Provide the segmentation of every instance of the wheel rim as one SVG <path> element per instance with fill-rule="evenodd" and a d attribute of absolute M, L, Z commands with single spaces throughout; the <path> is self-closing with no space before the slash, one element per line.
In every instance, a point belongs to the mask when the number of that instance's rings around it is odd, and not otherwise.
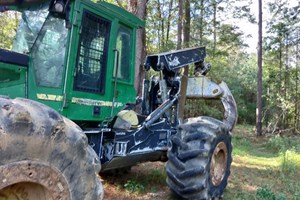
<path fill-rule="evenodd" d="M 228 151 L 225 143 L 223 142 L 221 142 L 217 144 L 212 156 L 210 170 L 211 181 L 214 186 L 216 186 L 220 185 L 224 177 L 227 167 L 227 163 Z"/>
<path fill-rule="evenodd" d="M 53 200 L 52 196 L 49 191 L 46 188 L 39 184 L 27 182 L 20 182 L 22 183 L 17 183 L 9 186 L 1 190 L 0 191 L 0 199 L 19 200 L 29 200 L 27 199 L 34 200 Z"/>
<path fill-rule="evenodd" d="M 18 199 L 29 199 L 38 200 L 43 199 L 47 200 L 56 199 L 54 200 L 70 199 L 70 193 L 67 181 L 61 173 L 57 169 L 45 164 L 32 161 L 20 161 L 0 166 L 0 196 L 9 196 L 11 200 Z M 40 191 L 37 194 L 41 194 L 41 198 L 36 198 L 29 194 L 36 190 Z"/>

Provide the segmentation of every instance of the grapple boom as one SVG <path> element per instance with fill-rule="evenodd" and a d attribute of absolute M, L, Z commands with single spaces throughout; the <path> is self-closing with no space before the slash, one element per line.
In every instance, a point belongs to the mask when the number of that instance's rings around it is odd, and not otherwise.
<path fill-rule="evenodd" d="M 168 73 L 171 72 L 175 72 L 187 65 L 194 64 L 195 68 L 194 73 L 195 77 L 189 77 L 187 85 L 187 92 L 177 91 L 173 93 L 180 93 L 179 96 L 185 93 L 187 97 L 193 98 L 216 99 L 220 99 L 223 105 L 224 109 L 224 117 L 223 121 L 229 129 L 229 131 L 233 129 L 237 120 L 237 110 L 235 101 L 226 83 L 222 82 L 218 84 L 214 82 L 205 76 L 207 74 L 211 67 L 209 64 L 205 64 L 204 59 L 205 61 L 206 53 L 205 47 L 198 47 L 194 48 L 191 48 L 161 53 L 147 56 L 144 66 L 147 71 L 151 68 L 156 71 L 162 71 L 164 80 L 159 81 L 160 89 L 166 88 L 165 81 L 172 83 L 169 85 L 175 85 L 171 82 L 178 81 L 182 84 L 178 78 L 174 78 L 176 73 Z M 149 115 L 149 118 L 153 114 L 157 115 L 155 111 Z M 169 92 L 165 91 L 159 91 L 163 94 Z M 176 99 L 176 95 L 171 97 Z M 181 87 L 175 87 L 179 89 Z"/>
<path fill-rule="evenodd" d="M 203 62 L 206 56 L 206 52 L 204 47 L 199 47 L 195 48 L 192 48 L 174 51 L 167 52 L 158 54 L 152 55 L 147 56 L 144 66 L 147 71 L 151 66 L 155 71 L 166 70 L 171 71 L 179 69 L 189 64 L 199 63 Z"/>

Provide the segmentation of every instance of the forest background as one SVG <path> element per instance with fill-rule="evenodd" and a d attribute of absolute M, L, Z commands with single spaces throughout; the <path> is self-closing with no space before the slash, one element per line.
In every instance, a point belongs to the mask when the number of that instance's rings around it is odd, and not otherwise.
<path fill-rule="evenodd" d="M 262 81 L 262 113 L 263 133 L 266 137 L 256 137 L 254 127 L 256 122 L 258 55 L 257 51 L 258 41 L 258 5 L 259 0 L 132 0 L 106 0 L 126 9 L 146 21 L 146 28 L 138 30 L 137 52 L 136 83 L 140 83 L 144 76 L 154 75 L 152 71 L 145 73 L 140 66 L 146 54 L 150 54 L 189 47 L 205 46 L 207 51 L 206 62 L 211 64 L 212 68 L 208 75 L 212 79 L 218 82 L 222 80 L 227 83 L 236 101 L 239 115 L 238 124 L 233 132 L 233 162 L 231 166 L 231 174 L 223 199 L 275 200 L 300 199 L 300 184 L 299 180 L 300 172 L 300 82 L 299 78 L 300 58 L 299 46 L 300 40 L 300 2 L 296 0 L 263 0 Z M 105 179 L 104 184 L 107 200 L 114 199 L 128 200 L 135 199 L 174 199 L 165 183 L 166 175 L 163 163 L 155 162 L 142 164 L 133 168 L 130 174 Z M 219 101 L 187 99 L 185 107 L 186 117 L 192 116 L 207 115 L 222 119 L 223 111 Z M 0 13 L 0 48 L 11 49 L 13 40 L 20 18 L 20 14 L 15 12 Z M 193 75 L 193 66 L 189 66 L 189 74 Z M 142 88 L 137 87 L 138 94 Z"/>
<path fill-rule="evenodd" d="M 256 3 L 248 0 L 130 0 L 123 1 L 116 0 L 107 1 L 116 4 L 130 11 L 146 21 L 146 30 L 139 30 L 138 52 L 138 61 L 142 62 L 145 54 L 150 54 L 188 47 L 205 46 L 207 51 L 206 61 L 213 66 L 208 76 L 218 82 L 222 80 L 227 83 L 236 100 L 238 109 L 238 123 L 250 124 L 254 125 L 256 120 L 257 76 L 257 54 L 255 49 L 257 42 L 257 10 Z M 299 72 L 300 54 L 299 50 L 300 36 L 300 3 L 296 1 L 277 0 L 263 2 L 263 24 L 264 28 L 263 39 L 263 71 L 262 110 L 263 116 L 262 120 L 264 133 L 292 132 L 299 134 L 300 122 L 300 103 Z M 21 14 L 13 12 L 0 13 L 0 48 L 10 49 Z M 188 99 L 186 106 L 186 115 L 190 116 L 203 115 L 210 115 L 222 119 L 222 110 L 219 103 L 205 100 L 198 100 Z M 143 78 L 145 72 L 141 69 L 137 69 L 136 78 Z M 193 67 L 190 67 L 189 73 L 193 74 Z"/>

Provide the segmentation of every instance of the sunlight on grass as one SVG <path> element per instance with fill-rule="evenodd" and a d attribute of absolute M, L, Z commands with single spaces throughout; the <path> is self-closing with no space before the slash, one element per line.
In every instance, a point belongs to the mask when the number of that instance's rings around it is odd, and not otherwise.
<path fill-rule="evenodd" d="M 292 150 L 288 150 L 285 152 L 285 156 L 288 161 L 293 163 L 299 166 L 300 166 L 300 154 L 298 154 Z"/>
<path fill-rule="evenodd" d="M 224 194 L 224 199 L 240 200 L 280 200 L 289 200 L 300 200 L 300 184 L 299 180 L 300 174 L 300 137 L 266 137 L 258 138 L 254 136 L 251 127 L 238 126 L 235 130 L 236 134 L 233 135 L 233 161 L 231 169 L 231 176 L 230 176 L 227 188 Z"/>
<path fill-rule="evenodd" d="M 263 169 L 271 167 L 277 167 L 281 165 L 282 159 L 280 156 L 271 158 L 258 157 L 249 155 L 244 155 L 246 156 L 236 156 L 234 157 L 234 161 L 232 165 L 237 166 L 245 166 L 250 167 L 252 166 L 258 168 L 263 168 Z"/>

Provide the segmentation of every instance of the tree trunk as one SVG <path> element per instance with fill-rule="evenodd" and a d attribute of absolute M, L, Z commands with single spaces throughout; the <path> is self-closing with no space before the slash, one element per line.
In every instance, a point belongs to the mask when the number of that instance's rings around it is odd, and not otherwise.
<path fill-rule="evenodd" d="M 177 29 L 178 27 L 177 42 L 177 49 L 181 49 L 182 45 L 182 23 L 183 19 L 182 21 L 183 13 L 183 0 L 179 0 L 179 5 L 178 18 Z"/>
<path fill-rule="evenodd" d="M 137 15 L 138 9 L 138 0 L 129 0 L 128 3 L 128 11 L 136 15 Z"/>
<path fill-rule="evenodd" d="M 159 51 L 161 50 L 161 46 L 163 49 L 165 45 L 165 41 L 164 37 L 165 33 L 163 32 L 165 32 L 164 27 L 164 17 L 162 17 L 162 13 L 161 9 L 162 5 L 161 6 L 160 0 L 157 0 L 157 11 L 159 27 L 158 34 L 158 38 L 159 42 L 158 47 L 159 47 Z"/>
<path fill-rule="evenodd" d="M 167 19 L 167 23 L 166 38 L 166 44 L 170 43 L 169 42 L 169 38 L 170 30 L 171 19 L 173 7 L 173 0 L 170 0 L 169 9 L 169 11 Z"/>
<path fill-rule="evenodd" d="M 285 36 L 286 45 L 285 46 L 285 65 L 284 82 L 284 101 L 289 101 L 287 95 L 288 90 L 289 86 L 288 82 L 289 78 L 289 71 L 288 67 L 289 63 L 288 64 L 289 57 L 288 53 L 289 49 L 288 42 L 289 38 L 288 37 L 288 33 L 286 33 Z M 287 111 L 286 114 L 284 116 L 284 128 L 285 130 L 288 126 L 289 122 L 289 118 Z"/>
<path fill-rule="evenodd" d="M 190 27 L 191 17 L 190 13 L 191 11 L 190 4 L 190 0 L 185 0 L 184 11 L 185 9 L 184 17 L 184 21 L 183 38 L 183 46 L 185 47 L 189 47 L 190 37 Z"/>
<path fill-rule="evenodd" d="M 280 38 L 279 54 L 279 73 L 280 71 L 279 76 L 279 84 L 278 82 L 279 88 L 279 94 L 282 95 L 282 83 L 281 85 L 282 77 L 282 38 Z"/>
<path fill-rule="evenodd" d="M 204 29 L 204 22 L 203 24 L 204 18 L 204 0 L 200 0 L 200 19 L 199 21 L 200 25 L 199 29 L 200 37 L 199 36 L 200 41 L 200 45 L 203 45 L 203 41 Z"/>
<path fill-rule="evenodd" d="M 298 76 L 299 54 L 299 42 L 297 42 L 296 47 L 296 65 L 295 78 L 296 76 L 295 81 L 295 98 L 294 102 L 295 106 L 294 117 L 294 129 L 297 130 L 298 130 L 299 119 L 298 112 L 298 83 L 299 81 Z M 297 31 L 297 41 L 299 41 L 299 31 Z"/>
<path fill-rule="evenodd" d="M 216 34 L 217 36 L 216 30 L 217 32 L 217 21 L 216 17 L 217 13 L 217 5 L 216 0 L 214 0 L 212 1 L 213 11 L 213 56 L 215 55 L 216 47 L 216 36 L 217 38 Z"/>
<path fill-rule="evenodd" d="M 161 44 L 163 49 L 165 49 L 165 17 L 161 17 Z M 165 3 L 163 0 L 163 5 Z"/>
<path fill-rule="evenodd" d="M 262 134 L 262 0 L 258 0 L 259 8 L 259 14 L 258 19 L 259 17 L 258 28 L 258 62 L 257 81 L 257 99 L 256 118 L 256 132 L 257 136 L 261 136 Z"/>
<path fill-rule="evenodd" d="M 181 79 L 181 90 L 179 102 L 179 108 L 178 115 L 179 113 L 179 117 L 183 122 L 184 116 L 184 110 L 186 98 L 186 93 L 188 80 L 189 72 L 189 67 L 188 65 L 184 67 L 184 73 Z M 189 47 L 190 35 L 190 17 L 191 19 L 190 12 L 190 0 L 185 0 L 184 9 L 185 10 L 184 17 L 183 37 L 183 41 L 184 47 Z"/>
<path fill-rule="evenodd" d="M 144 28 L 139 28 L 137 31 L 136 49 L 136 53 L 135 74 L 135 88 L 138 96 L 141 96 L 142 92 L 142 84 L 144 76 L 143 64 L 146 54 L 146 46 L 145 48 L 146 40 L 146 33 Z M 148 0 L 130 0 L 129 2 L 129 6 L 128 10 L 134 14 L 138 17 L 144 20 L 146 19 L 146 15 L 147 5 Z"/>

